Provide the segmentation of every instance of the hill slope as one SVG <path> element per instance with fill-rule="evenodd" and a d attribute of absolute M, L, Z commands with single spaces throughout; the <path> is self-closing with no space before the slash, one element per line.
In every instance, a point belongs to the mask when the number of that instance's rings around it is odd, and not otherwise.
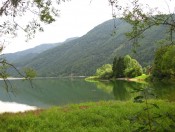
<path fill-rule="evenodd" d="M 72 37 L 74 38 L 69 38 L 64 41 L 65 42 L 56 43 L 42 44 L 33 48 L 28 49 L 23 51 L 20 51 L 13 53 L 4 54 L 3 56 L 7 61 L 11 63 L 15 63 L 18 64 L 19 62 L 19 65 L 25 63 L 25 62 L 28 63 L 31 59 L 35 57 L 39 54 L 45 51 L 53 48 L 57 46 L 68 42 L 78 38 L 79 37 Z"/>
<path fill-rule="evenodd" d="M 7 60 L 12 63 L 17 62 L 15 61 L 23 60 L 27 58 L 28 59 L 32 58 L 45 51 L 52 48 L 56 47 L 56 46 L 60 44 L 43 44 L 38 46 L 37 46 L 33 48 L 22 51 L 21 51 L 14 53 L 9 53 L 4 55 L 4 56 L 6 59 Z"/>
<path fill-rule="evenodd" d="M 89 75 L 94 74 L 96 69 L 102 65 L 106 63 L 112 63 L 113 59 L 115 55 L 121 56 L 129 54 L 138 60 L 142 65 L 146 65 L 151 63 L 153 59 L 154 52 L 157 46 L 154 42 L 164 37 L 166 31 L 166 27 L 161 26 L 157 27 L 153 27 L 153 28 L 145 32 L 146 37 L 140 40 L 140 47 L 137 48 L 137 54 L 132 53 L 132 42 L 127 41 L 126 37 L 125 37 L 124 33 L 128 32 L 132 27 L 127 23 L 122 20 L 118 19 L 116 21 L 117 28 L 115 33 L 117 34 L 111 35 L 114 29 L 113 24 L 113 20 L 110 20 L 99 25 L 90 31 L 85 35 L 79 38 L 66 42 L 62 45 L 56 46 L 58 47 L 53 48 L 41 53 L 35 57 L 26 62 L 16 64 L 16 66 L 21 67 L 31 67 L 37 70 L 39 76 L 52 76 L 81 75 L 85 75 L 85 76 Z"/>

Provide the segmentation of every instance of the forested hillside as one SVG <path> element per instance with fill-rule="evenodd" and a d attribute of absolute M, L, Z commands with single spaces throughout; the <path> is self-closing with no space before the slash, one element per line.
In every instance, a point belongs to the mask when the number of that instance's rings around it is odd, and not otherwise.
<path fill-rule="evenodd" d="M 59 43 L 55 44 L 44 44 L 37 46 L 33 48 L 22 51 L 21 51 L 14 53 L 9 53 L 4 55 L 4 56 L 8 62 L 9 61 L 11 63 L 17 63 L 17 61 L 21 61 L 22 62 L 27 59 L 28 60 L 47 50 L 55 47 L 59 45 Z"/>
<path fill-rule="evenodd" d="M 18 68 L 25 67 L 32 67 L 38 72 L 38 76 L 56 76 L 79 75 L 85 75 L 85 76 L 94 74 L 97 68 L 107 63 L 112 63 L 115 56 L 123 56 L 127 54 L 138 60 L 141 65 L 144 66 L 151 64 L 152 62 L 155 49 L 159 46 L 155 42 L 160 39 L 164 38 L 166 31 L 166 27 L 161 26 L 157 27 L 153 27 L 145 32 L 145 37 L 139 41 L 140 46 L 136 48 L 137 52 L 136 53 L 132 52 L 132 41 L 130 41 L 125 37 L 125 33 L 131 29 L 131 26 L 122 20 L 118 19 L 117 18 L 116 23 L 117 27 L 114 34 L 114 21 L 112 20 L 107 21 L 99 25 L 90 31 L 85 35 L 79 38 L 66 42 L 62 45 L 56 47 L 43 52 L 36 56 L 26 61 L 20 61 L 20 63 L 14 63 Z"/>

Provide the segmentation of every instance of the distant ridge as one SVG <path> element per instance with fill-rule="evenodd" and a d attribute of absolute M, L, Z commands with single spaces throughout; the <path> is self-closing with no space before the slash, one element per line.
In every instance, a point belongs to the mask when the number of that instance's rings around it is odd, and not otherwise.
<path fill-rule="evenodd" d="M 56 43 L 42 44 L 37 46 L 33 48 L 28 49 L 21 51 L 17 51 L 19 52 L 5 54 L 3 55 L 7 60 L 8 61 L 12 63 L 15 63 L 16 61 L 18 62 L 24 59 L 25 59 L 26 62 L 26 59 L 30 59 L 47 50 L 55 47 L 65 43 L 73 40 L 79 38 L 77 37 L 72 37 L 74 38 L 69 38 L 64 41 L 65 42 Z"/>

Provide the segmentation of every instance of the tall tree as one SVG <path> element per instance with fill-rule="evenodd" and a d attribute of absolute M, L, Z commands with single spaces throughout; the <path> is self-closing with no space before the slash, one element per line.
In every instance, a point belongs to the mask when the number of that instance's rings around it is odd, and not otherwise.
<path fill-rule="evenodd" d="M 123 77 L 134 77 L 142 75 L 143 71 L 141 65 L 136 61 L 138 60 L 133 59 L 128 55 L 124 56 L 126 57 L 118 57 L 120 58 L 115 57 L 113 63 L 113 76 L 118 78 Z"/>
<path fill-rule="evenodd" d="M 123 57 L 118 57 L 120 58 L 115 57 L 113 63 L 113 69 L 112 67 L 113 71 L 113 76 L 117 78 L 120 78 L 125 77 L 124 72 L 125 68 L 124 59 Z"/>

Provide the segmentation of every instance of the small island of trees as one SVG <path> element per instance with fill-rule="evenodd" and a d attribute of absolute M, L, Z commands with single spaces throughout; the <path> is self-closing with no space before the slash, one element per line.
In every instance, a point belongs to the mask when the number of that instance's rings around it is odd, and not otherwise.
<path fill-rule="evenodd" d="M 143 73 L 142 67 L 137 60 L 136 60 L 132 58 L 128 55 L 127 55 L 123 57 L 118 57 L 116 56 L 113 61 L 113 65 L 109 64 L 105 64 L 101 67 L 96 70 L 96 72 L 95 76 L 90 77 L 87 79 L 103 79 L 120 78 L 130 78 L 142 75 Z"/>
<path fill-rule="evenodd" d="M 155 56 L 154 61 L 151 67 L 152 68 L 142 68 L 142 67 L 136 59 L 131 58 L 131 56 L 129 55 L 123 56 L 125 57 L 116 56 L 113 61 L 113 64 L 105 64 L 101 67 L 97 69 L 95 75 L 87 78 L 85 79 L 106 79 L 125 78 L 134 78 L 140 76 L 144 76 L 144 78 L 145 78 L 149 77 L 149 81 L 150 79 L 153 80 L 174 80 L 175 76 L 175 45 L 164 45 L 157 49 L 156 53 L 155 51 Z M 151 75 L 145 76 L 143 75 L 148 74 L 148 69 L 150 74 Z"/>

